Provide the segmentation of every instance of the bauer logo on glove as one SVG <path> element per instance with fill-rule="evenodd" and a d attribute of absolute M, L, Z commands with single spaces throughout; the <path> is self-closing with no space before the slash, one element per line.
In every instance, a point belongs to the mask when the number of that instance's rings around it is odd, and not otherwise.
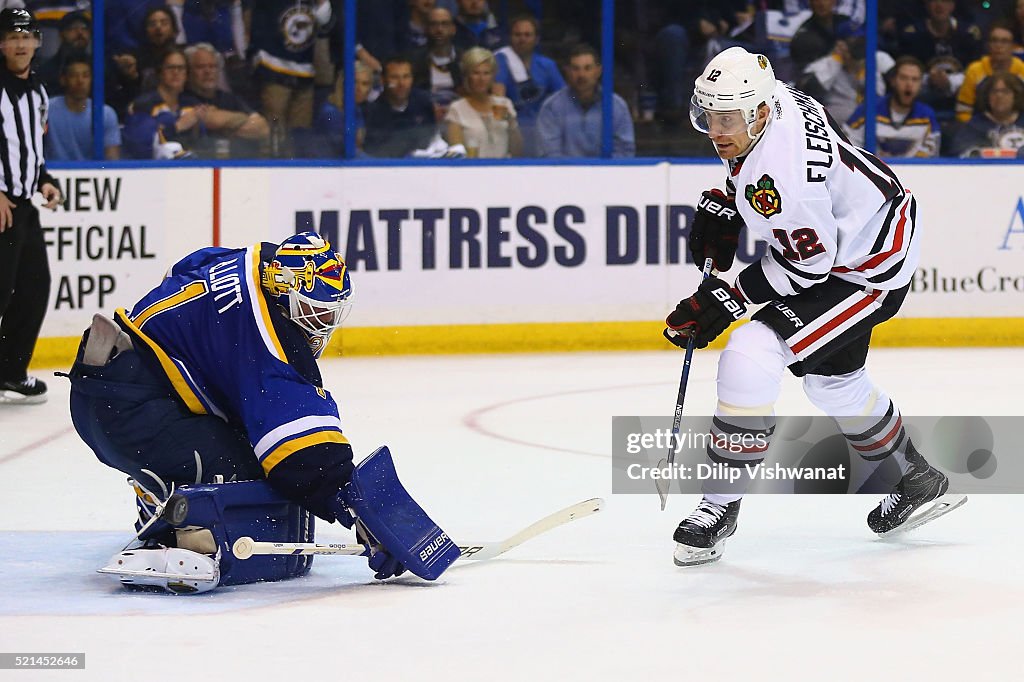
<path fill-rule="evenodd" d="M 732 267 L 740 233 L 744 224 L 738 212 L 734 198 L 717 189 L 702 192 L 688 237 L 688 247 L 695 263 L 699 269 L 707 257 L 712 257 L 717 271 L 726 272 Z"/>
<path fill-rule="evenodd" d="M 705 348 L 733 323 L 743 317 L 747 309 L 743 299 L 726 283 L 718 277 L 709 277 L 700 286 L 693 296 L 680 302 L 666 320 L 668 327 L 664 332 L 665 338 L 678 347 L 685 348 L 689 337 L 693 335 L 696 348 Z"/>

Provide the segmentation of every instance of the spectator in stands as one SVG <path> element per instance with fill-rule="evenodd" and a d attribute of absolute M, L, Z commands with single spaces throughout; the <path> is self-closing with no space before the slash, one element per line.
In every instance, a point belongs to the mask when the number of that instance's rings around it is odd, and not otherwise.
<path fill-rule="evenodd" d="M 331 28 L 335 19 L 329 0 L 261 0 L 253 5 L 251 15 L 251 48 L 255 55 L 256 75 L 260 83 L 261 110 L 271 125 L 271 155 L 276 156 L 290 156 L 289 128 L 311 129 L 313 115 L 314 79 L 313 55 L 315 42 L 318 32 Z"/>
<path fill-rule="evenodd" d="M 685 51 L 693 51 L 692 59 L 699 72 L 718 53 L 730 47 L 740 45 L 740 41 L 732 35 L 745 15 L 748 5 L 744 0 L 699 0 L 680 5 L 681 12 L 689 15 L 689 44 L 680 46 L 678 36 L 667 25 L 656 37 L 659 57 L 663 58 L 682 48 L 682 54 L 685 59 Z"/>
<path fill-rule="evenodd" d="M 409 8 L 409 21 L 404 40 L 404 49 L 411 52 L 426 47 L 427 43 L 427 30 L 430 12 L 436 7 L 436 0 L 408 0 Z"/>
<path fill-rule="evenodd" d="M 477 46 L 493 51 L 506 44 L 504 31 L 488 8 L 486 0 L 457 0 L 458 13 L 455 19 L 456 24 L 455 45 L 461 50 L 466 50 L 472 47 Z"/>
<path fill-rule="evenodd" d="M 532 15 L 521 15 L 511 20 L 510 45 L 499 49 L 496 54 L 497 68 L 496 80 L 505 87 L 506 94 L 514 106 L 523 138 L 525 156 L 536 156 L 538 152 L 536 133 L 536 121 L 542 104 L 551 95 L 566 85 L 555 61 L 535 51 L 539 38 L 539 23 Z"/>
<path fill-rule="evenodd" d="M 940 147 L 941 133 L 934 110 L 918 100 L 924 75 L 924 65 L 914 57 L 905 56 L 897 59 L 889 74 L 889 95 L 880 102 L 876 115 L 876 132 L 878 155 L 887 158 L 925 158 L 937 156 Z M 848 122 L 848 134 L 855 145 L 863 146 L 866 109 L 864 104 L 860 104 Z"/>
<path fill-rule="evenodd" d="M 158 79 L 157 68 L 162 63 L 164 54 L 175 45 L 179 31 L 179 27 L 177 19 L 173 12 L 166 6 L 161 5 L 150 9 L 146 12 L 143 24 L 144 30 L 144 40 L 136 51 L 138 68 L 142 81 L 143 91 L 155 87 Z"/>
<path fill-rule="evenodd" d="M 981 34 L 976 25 L 962 23 L 953 16 L 955 5 L 954 0 L 925 0 L 926 17 L 907 26 L 901 31 L 899 43 L 901 55 L 914 56 L 926 65 L 936 58 L 952 56 L 962 65 L 969 64 L 980 56 L 981 46 Z M 932 87 L 941 90 L 948 90 L 942 68 L 928 73 Z"/>
<path fill-rule="evenodd" d="M 980 156 L 987 157 L 1013 157 L 1024 145 L 1024 83 L 1015 75 L 1005 72 L 999 72 L 986 79 L 978 89 L 978 107 L 973 117 L 955 134 L 952 150 L 955 155 L 966 157 Z"/>
<path fill-rule="evenodd" d="M 384 66 L 384 93 L 366 108 L 366 135 L 364 150 L 371 156 L 396 158 L 408 156 L 414 150 L 426 148 L 436 132 L 435 108 L 429 93 L 413 86 L 412 63 L 408 58 L 396 56 L 389 59 Z"/>
<path fill-rule="evenodd" d="M 181 42 L 189 44 L 208 43 L 224 56 L 243 54 L 240 50 L 244 40 L 243 8 L 240 0 L 173 0 L 170 5 L 178 4 L 180 8 Z"/>
<path fill-rule="evenodd" d="M 427 46 L 413 55 L 413 74 L 415 87 L 429 92 L 435 104 L 439 107 L 439 120 L 456 97 L 462 82 L 461 72 L 459 64 L 462 54 L 453 44 L 456 28 L 451 14 L 447 9 L 437 8 L 430 12 L 428 23 L 428 39 Z"/>
<path fill-rule="evenodd" d="M 1014 45 L 1013 50 L 1014 56 L 1024 59 L 1024 0 L 1016 0 L 1015 6 L 1013 11 L 1009 17 L 1009 22 L 1013 30 L 1014 36 Z"/>
<path fill-rule="evenodd" d="M 866 0 L 837 0 L 834 9 L 836 13 L 850 17 L 854 26 L 858 27 L 864 24 L 866 16 Z M 813 10 L 811 0 L 766 0 L 765 9 L 781 10 L 788 14 L 795 14 L 802 11 Z M 891 10 L 891 5 L 901 2 L 919 3 L 921 0 L 899 0 L 895 3 L 890 0 L 879 0 L 880 20 L 887 14 L 886 10 Z"/>
<path fill-rule="evenodd" d="M 239 97 L 218 87 L 222 78 L 223 56 L 211 43 L 199 43 L 184 49 L 188 63 L 188 81 L 187 92 L 200 103 L 199 111 L 205 132 L 193 145 L 191 151 L 198 156 L 208 158 L 250 158 L 261 155 L 269 140 L 270 128 L 266 118 L 254 111 Z"/>
<path fill-rule="evenodd" d="M 543 105 L 538 117 L 537 129 L 541 157 L 597 157 L 601 155 L 602 139 L 602 115 L 600 82 L 602 70 L 600 58 L 596 50 L 587 44 L 579 44 L 569 54 L 568 85 L 551 96 Z M 612 93 L 612 131 L 613 141 L 612 156 L 616 158 L 635 156 L 635 136 L 628 106 L 622 98 Z"/>
<path fill-rule="evenodd" d="M 955 111 L 957 95 L 965 77 L 963 65 L 952 55 L 933 58 L 925 67 L 925 75 L 920 100 L 935 109 L 940 124 L 955 124 Z"/>
<path fill-rule="evenodd" d="M 367 64 L 375 73 L 382 69 L 381 60 L 398 53 L 403 49 L 409 13 L 408 0 L 362 0 L 357 3 L 357 24 L 356 28 L 357 58 Z M 337 10 L 340 14 L 344 2 L 338 2 Z M 335 62 L 342 63 L 340 58 Z"/>
<path fill-rule="evenodd" d="M 48 115 L 48 129 L 44 141 L 45 158 L 50 160 L 73 161 L 93 159 L 91 90 L 92 82 L 91 61 L 84 55 L 72 56 L 65 59 L 59 85 L 64 95 L 51 97 Z M 120 158 L 121 134 L 116 114 L 110 106 L 104 106 L 103 127 L 104 159 L 115 160 Z"/>
<path fill-rule="evenodd" d="M 796 73 L 800 73 L 812 62 L 830 54 L 835 46 L 837 29 L 842 25 L 851 26 L 851 20 L 848 16 L 835 13 L 836 0 L 810 0 L 809 4 L 812 14 L 796 31 L 790 44 L 790 55 Z"/>
<path fill-rule="evenodd" d="M 977 88 L 993 74 L 1007 72 L 1024 79 L 1024 62 L 1013 55 L 1013 35 L 1011 27 L 1004 21 L 996 21 L 990 25 L 987 37 L 988 54 L 968 66 L 963 83 L 960 88 L 957 100 L 956 113 L 957 120 L 964 122 L 971 118 L 974 109 Z"/>
<path fill-rule="evenodd" d="M 133 53 L 127 52 L 121 52 L 110 55 L 106 61 L 105 78 L 105 102 L 114 109 L 120 121 L 125 121 L 131 104 L 142 92 L 140 75 L 137 64 L 137 59 Z"/>
<path fill-rule="evenodd" d="M 143 33 L 142 24 L 145 13 L 150 9 L 164 4 L 164 0 L 105 0 L 105 49 L 108 54 L 133 52 L 139 47 Z"/>
<path fill-rule="evenodd" d="M 176 47 L 170 47 L 158 67 L 158 82 L 155 89 L 144 93 L 131 104 L 123 133 L 125 150 L 130 158 L 149 159 L 183 155 L 175 151 L 179 148 L 169 143 L 180 145 L 181 152 L 187 152 L 190 146 L 198 139 L 201 132 L 202 106 L 196 98 L 185 90 L 187 75 L 187 60 L 183 51 Z"/>
<path fill-rule="evenodd" d="M 862 98 L 865 82 L 865 40 L 863 30 L 858 30 L 847 36 L 850 24 L 846 24 L 840 30 L 832 53 L 813 62 L 807 67 L 797 83 L 797 87 L 822 103 L 836 120 L 844 122 L 850 119 Z M 894 60 L 886 53 L 878 51 L 876 55 L 877 71 L 875 81 L 876 92 L 882 96 L 885 91 L 884 74 L 893 66 Z"/>
<path fill-rule="evenodd" d="M 314 121 L 314 133 L 317 140 L 318 152 L 315 157 L 340 158 L 344 153 L 344 135 L 345 131 L 343 110 L 344 102 L 344 72 L 339 69 L 334 88 L 317 112 Z M 354 111 L 355 129 L 355 142 L 357 153 L 363 150 L 366 132 L 365 107 L 373 85 L 373 74 L 368 66 L 361 62 L 354 64 L 355 74 L 354 96 L 356 105 Z"/>
<path fill-rule="evenodd" d="M 521 156 L 523 151 L 523 139 L 520 131 L 515 108 L 511 100 L 506 97 L 492 94 L 497 62 L 492 52 L 480 47 L 472 47 L 462 56 L 461 67 L 464 78 L 465 96 L 455 101 L 449 109 L 446 117 L 447 127 L 447 141 L 451 146 L 463 144 L 469 158 L 503 158 Z"/>
<path fill-rule="evenodd" d="M 43 83 L 51 97 L 61 93 L 61 83 L 65 63 L 71 59 L 83 56 L 88 57 L 90 53 L 91 27 L 89 16 L 83 12 L 75 11 L 64 14 L 59 23 L 60 44 L 56 52 L 38 68 L 37 75 Z"/>

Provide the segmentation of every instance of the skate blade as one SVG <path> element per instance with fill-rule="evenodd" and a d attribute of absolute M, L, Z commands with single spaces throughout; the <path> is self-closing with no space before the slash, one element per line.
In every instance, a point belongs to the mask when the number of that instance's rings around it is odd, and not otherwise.
<path fill-rule="evenodd" d="M 25 396 L 19 393 L 12 391 L 0 391 L 0 404 L 11 405 L 32 405 L 46 403 L 48 395 L 46 394 L 31 396 Z"/>
<path fill-rule="evenodd" d="M 677 543 L 676 548 L 673 554 L 673 561 L 676 566 L 685 567 L 702 565 L 716 562 L 720 559 L 724 551 L 725 540 L 721 540 L 717 544 L 710 548 L 699 548 Z"/>
<path fill-rule="evenodd" d="M 966 503 L 968 496 L 961 494 L 946 494 L 935 499 L 927 509 L 920 510 L 899 526 L 889 531 L 877 534 L 881 538 L 886 538 L 901 534 L 926 524 L 956 509 Z"/>

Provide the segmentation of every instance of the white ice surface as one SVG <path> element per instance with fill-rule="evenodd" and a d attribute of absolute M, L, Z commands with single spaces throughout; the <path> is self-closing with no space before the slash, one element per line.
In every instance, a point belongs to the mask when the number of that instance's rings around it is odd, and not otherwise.
<path fill-rule="evenodd" d="M 0 680 L 55 679 L 128 680 L 471 680 L 1024 680 L 1024 655 L 1020 647 L 1024 503 L 1019 496 L 974 495 L 964 508 L 900 540 L 880 541 L 867 530 L 863 518 L 877 500 L 854 496 L 756 496 L 745 501 L 738 532 L 718 565 L 679 570 L 671 562 L 671 532 L 696 498 L 675 496 L 660 514 L 656 496 L 611 496 L 611 415 L 671 414 L 681 355 L 671 353 L 587 354 L 331 359 L 323 363 L 326 384 L 340 404 L 345 427 L 359 457 L 383 442 L 391 445 L 403 482 L 456 540 L 499 539 L 557 508 L 593 496 L 606 497 L 606 511 L 539 537 L 496 561 L 457 565 L 434 585 L 410 577 L 377 585 L 360 558 L 318 557 L 308 578 L 278 583 L 240 586 L 191 597 L 126 593 L 113 579 L 93 572 L 126 542 L 134 508 L 122 475 L 99 464 L 70 428 L 66 381 L 54 378 L 50 403 L 32 407 L 0 407 L 0 652 L 86 652 L 85 672 L 0 671 Z M 871 352 L 868 369 L 907 414 L 1024 415 L 1024 350 L 882 350 Z M 686 412 L 707 414 L 714 406 L 715 353 L 696 354 Z M 813 413 L 796 380 L 788 379 L 778 409 L 780 414 Z M 344 529 L 323 525 L 318 540 L 347 539 Z"/>

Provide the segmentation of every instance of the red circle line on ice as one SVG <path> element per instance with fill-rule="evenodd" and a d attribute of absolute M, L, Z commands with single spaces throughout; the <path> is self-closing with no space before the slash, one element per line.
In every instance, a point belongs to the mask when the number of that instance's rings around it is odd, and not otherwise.
<path fill-rule="evenodd" d="M 528 440 L 503 434 L 482 424 L 482 418 L 486 415 L 514 405 L 553 398 L 559 398 L 574 395 L 597 393 L 607 391 L 640 388 L 648 388 L 668 385 L 665 382 L 640 383 L 576 389 L 528 396 L 499 402 L 475 409 L 463 416 L 462 423 L 470 430 L 485 436 L 510 443 L 554 451 L 593 457 L 611 458 L 610 452 L 595 452 L 546 444 L 542 442 Z"/>

